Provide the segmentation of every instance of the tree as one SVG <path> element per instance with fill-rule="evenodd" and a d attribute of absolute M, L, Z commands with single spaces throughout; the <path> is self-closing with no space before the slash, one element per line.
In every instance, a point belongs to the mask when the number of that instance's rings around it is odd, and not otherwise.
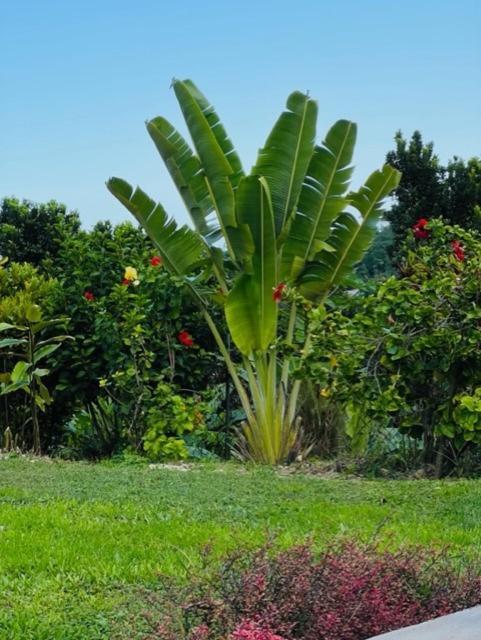
<path fill-rule="evenodd" d="M 67 212 L 65 205 L 52 201 L 45 204 L 36 204 L 25 200 L 21 202 L 14 198 L 5 198 L 2 202 L 0 208 L 0 255 L 6 256 L 13 262 L 28 262 L 33 265 L 39 267 L 46 258 L 56 258 L 64 239 L 78 232 L 80 228 L 80 220 L 77 212 Z"/>
<path fill-rule="evenodd" d="M 401 181 L 393 193 L 395 201 L 385 218 L 390 222 L 394 235 L 393 254 L 395 258 L 407 232 L 420 218 L 441 217 L 450 224 L 455 224 L 467 229 L 481 230 L 481 159 L 473 158 L 467 161 L 455 157 L 443 167 L 433 150 L 433 143 L 424 144 L 420 131 L 415 131 L 408 143 L 400 131 L 395 135 L 396 148 L 387 154 L 386 162 L 402 172 Z"/>
<path fill-rule="evenodd" d="M 420 218 L 439 217 L 444 214 L 443 192 L 442 181 L 443 170 L 436 155 L 433 151 L 433 143 L 424 144 L 419 130 L 414 132 L 409 143 L 403 137 L 399 130 L 395 135 L 396 149 L 387 153 L 386 162 L 400 171 L 402 175 L 399 185 L 393 193 L 395 202 L 385 217 L 390 222 L 394 237 L 395 248 L 404 240 L 407 230 Z"/>
<path fill-rule="evenodd" d="M 455 156 L 447 165 L 444 176 L 444 201 L 445 207 L 444 218 L 452 224 L 457 224 L 467 229 L 481 230 L 481 158 L 471 158 L 467 162 Z"/>
<path fill-rule="evenodd" d="M 385 225 L 378 228 L 372 244 L 357 269 L 357 274 L 364 279 L 374 278 L 379 279 L 390 275 L 394 272 L 391 260 L 391 252 L 394 240 L 394 237 L 391 225 Z"/>
<path fill-rule="evenodd" d="M 351 162 L 356 136 L 356 125 L 343 119 L 335 123 L 320 146 L 315 144 L 317 103 L 308 96 L 296 91 L 288 97 L 286 110 L 281 114 L 259 154 L 251 174 L 245 174 L 238 156 L 212 105 L 190 80 L 175 81 L 173 87 L 195 148 L 195 153 L 169 122 L 160 117 L 147 123 L 147 128 L 170 173 L 191 216 L 194 227 L 180 226 L 140 188 L 134 189 L 124 180 L 112 177 L 107 184 L 109 190 L 141 223 L 158 249 L 167 269 L 182 279 L 202 311 L 228 368 L 246 416 L 243 432 L 249 455 L 259 462 L 274 463 L 284 460 L 295 445 L 299 434 L 297 408 L 300 380 L 291 381 L 296 340 L 301 340 L 304 353 L 309 350 L 310 336 L 298 327 L 297 319 L 304 299 L 321 305 L 331 289 L 342 281 L 362 257 L 373 237 L 382 212 L 381 202 L 399 182 L 399 172 L 387 165 L 373 173 L 358 192 L 347 193 L 352 170 Z M 230 335 L 241 356 L 242 372 L 236 365 L 209 310 L 216 303 L 223 307 Z M 205 268 L 201 277 L 194 275 L 200 264 Z M 208 287 L 209 278 L 217 281 L 214 289 Z M 357 215 L 346 212 L 348 205 L 357 210 Z"/>

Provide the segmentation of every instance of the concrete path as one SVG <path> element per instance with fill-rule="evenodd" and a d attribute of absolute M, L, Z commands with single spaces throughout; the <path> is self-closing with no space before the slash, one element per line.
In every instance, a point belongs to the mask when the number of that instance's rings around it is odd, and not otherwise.
<path fill-rule="evenodd" d="M 481 606 L 480 606 L 414 626 L 385 634 L 370 639 L 373 640 L 481 640 Z"/>

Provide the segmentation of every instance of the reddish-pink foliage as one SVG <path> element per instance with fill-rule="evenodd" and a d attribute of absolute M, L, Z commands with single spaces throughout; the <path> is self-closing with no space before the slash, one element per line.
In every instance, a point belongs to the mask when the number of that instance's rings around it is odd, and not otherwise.
<path fill-rule="evenodd" d="M 478 575 L 459 574 L 446 562 L 427 551 L 408 550 L 395 553 L 381 552 L 371 547 L 363 548 L 350 543 L 316 556 L 307 545 L 275 555 L 263 550 L 247 557 L 229 560 L 214 582 L 210 580 L 190 586 L 177 604 L 177 620 L 181 619 L 182 630 L 173 635 L 164 622 L 151 639 L 170 640 L 174 637 L 190 640 L 364 640 L 372 636 L 416 623 L 481 603 L 481 579 Z"/>
<path fill-rule="evenodd" d="M 253 621 L 249 620 L 245 620 L 238 625 L 232 634 L 229 635 L 229 640 L 285 640 L 285 639 Z"/>

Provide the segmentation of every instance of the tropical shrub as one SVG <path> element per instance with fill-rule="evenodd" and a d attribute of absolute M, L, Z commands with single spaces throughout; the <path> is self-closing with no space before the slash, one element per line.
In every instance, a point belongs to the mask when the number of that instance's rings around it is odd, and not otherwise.
<path fill-rule="evenodd" d="M 321 304 L 333 286 L 340 283 L 362 257 L 373 237 L 381 214 L 381 202 L 399 182 L 399 172 L 387 165 L 372 174 L 360 191 L 347 193 L 352 170 L 351 162 L 356 136 L 356 124 L 341 119 L 332 127 L 321 145 L 315 145 L 317 104 L 308 96 L 296 91 L 288 97 L 286 110 L 273 127 L 250 175 L 245 175 L 240 160 L 213 107 L 192 82 L 174 80 L 173 87 L 195 148 L 196 153 L 165 118 L 156 118 L 147 123 L 147 128 L 175 183 L 191 217 L 194 228 L 180 226 L 143 191 L 118 178 L 109 179 L 107 187 L 140 222 L 157 248 L 166 268 L 183 282 L 210 328 L 228 369 L 245 413 L 244 434 L 249 455 L 257 461 L 272 463 L 284 460 L 298 440 L 297 404 L 300 381 L 291 382 L 291 352 L 301 345 L 307 352 L 310 338 L 298 325 L 298 295 Z M 228 330 L 241 358 L 241 369 L 236 364 L 211 311 L 215 305 L 224 311 Z M 357 215 L 346 212 L 347 207 L 355 208 Z"/>
<path fill-rule="evenodd" d="M 56 423 L 51 426 L 51 441 L 60 446 L 63 435 L 70 441 L 70 425 L 63 434 L 62 424 L 68 425 L 72 415 L 103 398 L 111 399 L 123 424 L 119 447 L 126 444 L 141 449 L 148 410 L 156 400 L 156 388 L 162 378 L 184 389 L 201 391 L 225 379 L 225 366 L 212 351 L 213 341 L 208 328 L 181 284 L 164 269 L 160 258 L 142 232 L 128 223 L 115 227 L 102 223 L 89 232 L 81 232 L 64 244 L 56 261 L 49 266 L 61 285 L 52 298 L 56 310 L 66 309 L 70 316 L 69 331 L 76 339 L 56 355 L 57 373 L 54 382 L 56 390 Z"/>
<path fill-rule="evenodd" d="M 35 453 L 40 453 L 41 446 L 40 437 L 40 426 L 38 411 L 45 411 L 47 406 L 52 403 L 52 398 L 44 380 L 50 374 L 50 370 L 45 367 L 44 360 L 60 347 L 62 342 L 70 337 L 65 335 L 51 335 L 51 329 L 56 325 L 66 325 L 65 319 L 58 319 L 44 320 L 39 306 L 34 304 L 26 308 L 23 325 L 15 325 L 7 323 L 0 323 L 0 332 L 4 337 L 0 341 L 0 355 L 4 355 L 4 360 L 10 360 L 14 362 L 13 369 L 1 373 L 0 394 L 4 395 L 22 392 L 26 394 L 28 401 L 28 418 L 26 422 L 31 422 L 32 428 L 32 448 Z M 22 430 L 22 444 L 24 444 L 24 424 Z"/>
<path fill-rule="evenodd" d="M 341 543 L 318 555 L 308 545 L 273 554 L 266 550 L 239 554 L 228 558 L 216 574 L 190 581 L 186 590 L 173 585 L 159 595 L 159 619 L 151 612 L 153 632 L 147 638 L 162 640 L 280 640 L 360 640 L 479 604 L 481 600 L 481 578 L 473 571 L 461 572 L 452 567 L 442 554 L 423 549 L 409 549 L 391 553 L 370 546 L 364 547 L 351 543 Z"/>
<path fill-rule="evenodd" d="M 199 398 L 195 396 L 187 398 L 175 393 L 172 387 L 164 382 L 160 382 L 156 390 L 156 401 L 149 410 L 147 416 L 147 429 L 144 436 L 144 449 L 149 457 L 153 460 L 161 460 L 166 458 L 175 459 L 185 459 L 189 457 L 189 451 L 184 436 L 204 427 L 203 407 L 199 403 Z"/>
<path fill-rule="evenodd" d="M 34 305 L 40 307 L 43 322 L 62 316 L 69 317 L 67 332 L 74 338 L 43 360 L 41 386 L 49 391 L 48 402 L 37 408 L 38 429 L 42 434 L 42 448 L 74 457 L 99 458 L 129 446 L 142 451 L 148 412 L 157 401 L 157 387 L 162 379 L 192 396 L 192 388 L 203 394 L 210 388 L 225 387 L 226 366 L 213 351 L 215 345 L 208 327 L 180 282 L 166 271 L 152 244 L 141 230 L 128 223 L 113 226 L 109 223 L 98 223 L 91 232 L 80 230 L 61 206 L 37 205 L 10 200 L 4 202 L 4 221 L 21 214 L 19 227 L 26 257 L 30 248 L 30 235 L 43 220 L 47 226 L 46 237 L 37 241 L 46 251 L 30 256 L 41 265 L 39 269 L 28 263 L 18 264 L 4 259 L 0 265 L 0 322 L 26 328 L 26 312 Z M 1 431 L 7 433 L 9 446 L 32 448 L 32 413 L 27 394 L 9 385 L 2 398 Z M 198 430 L 189 444 L 189 451 L 202 455 L 209 446 L 227 453 L 229 438 L 223 436 L 222 407 L 218 416 L 209 416 L 209 428 L 212 423 L 215 431 Z M 5 383 L 19 358 L 8 352 L 5 347 L 0 354 L 0 363 Z M 115 406 L 115 420 L 109 429 L 99 427 L 105 420 L 96 420 L 101 415 L 106 419 L 110 405 Z M 27 338 L 11 327 L 1 337 L 6 340 Z M 55 330 L 49 329 L 48 338 L 53 337 Z M 222 328 L 221 314 L 216 316 Z"/>
<path fill-rule="evenodd" d="M 79 459 L 99 460 L 103 458 L 108 458 L 121 451 L 122 447 L 126 442 L 123 422 L 116 405 L 110 398 L 99 398 L 87 407 L 76 412 L 66 424 L 63 442 L 57 452 L 62 456 L 69 459 Z"/>
<path fill-rule="evenodd" d="M 421 219 L 414 226 L 405 245 L 400 275 L 382 282 L 374 293 L 364 295 L 360 292 L 347 298 L 343 309 L 334 310 L 327 315 L 316 309 L 312 314 L 313 349 L 306 362 L 306 375 L 315 380 L 329 393 L 345 400 L 352 437 L 365 441 L 370 427 L 375 423 L 394 426 L 410 436 L 422 439 L 425 462 L 434 463 L 436 458 L 440 473 L 446 453 L 447 440 L 458 450 L 470 442 L 480 442 L 479 398 L 481 383 L 481 307 L 479 303 L 479 276 L 481 272 L 481 238 L 460 228 L 446 225 L 440 220 Z"/>
<path fill-rule="evenodd" d="M 57 283 L 38 274 L 37 269 L 31 265 L 12 263 L 6 266 L 6 259 L 0 266 L 0 393 L 3 397 L 2 437 L 4 446 L 8 448 L 12 446 L 27 447 L 39 454 L 41 448 L 39 411 L 44 412 L 52 402 L 52 397 L 48 387 L 47 379 L 51 372 L 52 363 L 51 356 L 69 336 L 55 334 L 55 329 L 65 326 L 67 319 L 53 319 L 50 314 L 49 297 L 56 288 Z"/>
<path fill-rule="evenodd" d="M 55 311 L 52 299 L 59 287 L 58 281 L 53 278 L 40 274 L 37 268 L 30 264 L 12 262 L 5 258 L 0 261 L 0 322 L 20 323 L 25 319 L 27 311 L 32 304 L 40 307 L 45 316 L 50 316 Z"/>

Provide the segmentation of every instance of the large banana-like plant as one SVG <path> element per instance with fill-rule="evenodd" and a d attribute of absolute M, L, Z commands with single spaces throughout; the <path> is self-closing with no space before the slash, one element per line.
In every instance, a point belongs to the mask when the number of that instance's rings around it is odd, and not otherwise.
<path fill-rule="evenodd" d="M 339 284 L 360 260 L 371 242 L 381 215 L 383 199 L 398 185 L 400 174 L 388 165 L 370 175 L 365 184 L 357 192 L 348 192 L 357 127 L 352 121 L 340 120 L 333 125 L 320 145 L 316 144 L 317 103 L 307 95 L 295 91 L 288 97 L 286 108 L 275 124 L 250 174 L 245 174 L 238 156 L 214 108 L 191 80 L 174 81 L 173 85 L 194 149 L 171 124 L 159 116 L 147 123 L 147 130 L 162 157 L 191 217 L 193 227 L 180 226 L 140 188 L 134 189 L 122 179 L 112 178 L 107 182 L 108 189 L 138 220 L 157 247 L 168 270 L 182 278 L 199 305 L 225 360 L 245 412 L 244 435 L 250 457 L 259 462 L 276 463 L 286 458 L 298 439 L 297 401 L 300 382 L 290 380 L 291 364 L 290 355 L 295 338 L 298 300 L 303 298 L 321 305 L 334 286 Z M 210 312 L 213 299 L 195 276 L 200 269 L 207 270 L 216 280 L 228 327 L 233 341 L 240 353 L 240 365 L 233 359 Z M 309 349 L 309 334 L 303 334 L 303 354 Z M 289 321 L 279 323 L 280 313 L 285 310 Z M 282 298 L 282 293 L 289 290 L 297 294 Z"/>

